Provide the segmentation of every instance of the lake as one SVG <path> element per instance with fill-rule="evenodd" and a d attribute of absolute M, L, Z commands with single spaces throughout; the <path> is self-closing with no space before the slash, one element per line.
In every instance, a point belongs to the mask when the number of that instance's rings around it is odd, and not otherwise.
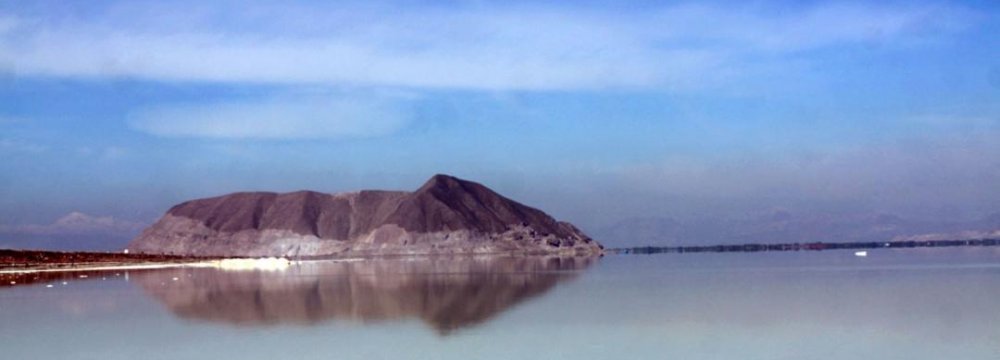
<path fill-rule="evenodd" d="M 139 271 L 89 272 L 35 280 L 32 284 L 0 287 L 0 346 L 5 359 L 472 359 L 1000 359 L 1000 248 L 872 250 L 864 258 L 847 251 L 699 254 L 610 255 L 599 259 L 511 258 L 401 259 L 343 262 L 298 262 L 283 270 L 228 271 L 211 268 L 185 268 Z"/>

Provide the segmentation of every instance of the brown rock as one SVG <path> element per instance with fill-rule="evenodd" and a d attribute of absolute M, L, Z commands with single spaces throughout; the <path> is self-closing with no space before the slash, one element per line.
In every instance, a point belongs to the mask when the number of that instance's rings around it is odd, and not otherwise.
<path fill-rule="evenodd" d="M 506 198 L 480 184 L 445 175 L 435 175 L 415 192 L 374 191 L 334 194 L 303 191 L 289 193 L 247 192 L 189 201 L 175 206 L 162 218 L 130 243 L 129 250 L 148 253 L 224 256 L 287 256 L 291 257 L 485 253 L 536 253 L 599 254 L 603 248 L 571 224 L 557 221 L 543 212 Z"/>

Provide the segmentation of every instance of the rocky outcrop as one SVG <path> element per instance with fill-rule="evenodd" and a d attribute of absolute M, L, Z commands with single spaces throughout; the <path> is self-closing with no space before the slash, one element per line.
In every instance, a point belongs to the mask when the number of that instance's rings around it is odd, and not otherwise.
<path fill-rule="evenodd" d="M 205 256 L 343 257 L 389 255 L 506 253 L 587 255 L 600 253 L 603 247 L 569 223 L 557 221 L 543 212 L 506 198 L 480 184 L 445 175 L 435 175 L 415 192 L 373 191 L 333 194 L 304 191 L 288 193 L 246 192 L 190 201 L 174 206 L 157 222 L 145 230 L 129 244 L 128 249 L 134 252 Z"/>

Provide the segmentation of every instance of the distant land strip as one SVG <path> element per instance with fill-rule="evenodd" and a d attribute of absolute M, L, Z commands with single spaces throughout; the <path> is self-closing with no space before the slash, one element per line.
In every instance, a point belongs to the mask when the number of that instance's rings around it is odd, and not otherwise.
<path fill-rule="evenodd" d="M 614 254 L 642 254 L 675 253 L 724 252 L 754 252 L 777 251 L 811 251 L 834 250 L 861 249 L 905 248 L 976 246 L 995 246 L 1000 245 L 1000 238 L 985 238 L 981 239 L 949 240 L 925 240 L 870 242 L 818 242 L 796 243 L 760 244 L 756 243 L 746 244 L 700 246 L 684 246 L 664 247 L 652 246 L 615 248 L 605 249 L 606 252 Z"/>
<path fill-rule="evenodd" d="M 217 259 L 221 257 L 204 257 L 150 254 L 131 254 L 119 252 L 60 251 L 0 249 L 0 270 L 13 270 L 26 269 L 30 270 L 64 268 L 78 268 L 82 266 L 100 266 L 134 264 L 154 264 L 187 263 L 195 261 L 204 261 Z"/>

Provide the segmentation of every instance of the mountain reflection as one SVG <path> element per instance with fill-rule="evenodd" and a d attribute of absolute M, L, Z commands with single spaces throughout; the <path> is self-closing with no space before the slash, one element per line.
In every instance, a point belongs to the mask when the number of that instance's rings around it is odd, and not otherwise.
<path fill-rule="evenodd" d="M 309 325 L 332 320 L 348 320 L 362 323 L 413 318 L 420 318 L 441 334 L 481 323 L 522 302 L 545 293 L 560 282 L 573 278 L 593 262 L 594 258 L 449 258 L 393 259 L 351 262 L 304 262 L 279 272 L 253 271 L 228 272 L 215 269 L 178 269 L 138 273 L 135 280 L 154 298 L 166 305 L 170 311 L 181 318 L 246 326 L 285 324 Z"/>

